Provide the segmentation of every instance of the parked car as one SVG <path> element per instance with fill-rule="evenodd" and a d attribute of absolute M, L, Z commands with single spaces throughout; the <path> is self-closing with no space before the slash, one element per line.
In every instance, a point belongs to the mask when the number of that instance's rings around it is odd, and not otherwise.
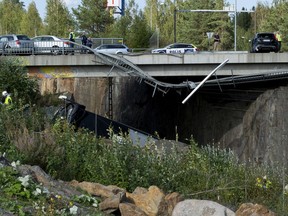
<path fill-rule="evenodd" d="M 180 54 L 191 53 L 195 53 L 199 51 L 199 50 L 195 45 L 186 43 L 173 43 L 163 48 L 155 49 L 150 52 L 154 53 L 158 53 L 175 54 Z"/>
<path fill-rule="evenodd" d="M 275 52 L 278 52 L 279 50 L 279 46 L 278 42 L 274 33 L 257 33 L 252 40 L 251 48 L 251 52 L 254 53 Z"/>
<path fill-rule="evenodd" d="M 64 39 L 61 39 L 55 36 L 49 35 L 44 35 L 40 36 L 37 36 L 31 39 L 34 43 L 35 51 L 35 53 L 50 53 L 55 55 L 62 54 L 66 54 L 67 50 L 68 47 L 69 49 L 69 41 Z"/>
<path fill-rule="evenodd" d="M 31 54 L 33 53 L 34 45 L 33 41 L 26 35 L 20 34 L 9 34 L 7 35 L 1 35 L 0 38 L 0 50 L 1 54 Z"/>
<path fill-rule="evenodd" d="M 95 52 L 109 53 L 112 54 L 126 54 L 130 53 L 130 50 L 126 45 L 122 44 L 103 44 L 99 46 L 94 49 Z"/>

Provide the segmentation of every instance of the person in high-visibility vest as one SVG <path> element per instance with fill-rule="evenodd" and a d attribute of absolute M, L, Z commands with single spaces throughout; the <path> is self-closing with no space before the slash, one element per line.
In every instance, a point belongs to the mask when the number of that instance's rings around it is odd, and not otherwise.
<path fill-rule="evenodd" d="M 74 55 L 74 48 L 75 36 L 74 32 L 70 29 L 69 30 L 69 38 L 68 36 L 69 40 L 69 41 L 73 42 L 71 44 L 70 42 L 71 54 Z"/>
<path fill-rule="evenodd" d="M 282 35 L 281 34 L 278 30 L 275 35 L 276 38 L 278 42 L 278 50 L 280 53 L 281 47 L 282 39 Z"/>
<path fill-rule="evenodd" d="M 10 95 L 7 91 L 3 91 L 2 94 L 2 100 L 1 98 L 2 102 L 1 100 L 2 104 L 3 104 L 8 107 L 10 107 L 12 104 L 12 99 Z"/>

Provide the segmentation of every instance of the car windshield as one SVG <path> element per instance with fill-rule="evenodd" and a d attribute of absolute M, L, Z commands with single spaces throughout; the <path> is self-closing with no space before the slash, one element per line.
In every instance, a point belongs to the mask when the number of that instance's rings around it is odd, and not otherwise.
<path fill-rule="evenodd" d="M 272 34 L 258 34 L 258 38 L 269 39 L 273 38 L 275 36 Z"/>
<path fill-rule="evenodd" d="M 29 36 L 23 35 L 19 35 L 17 36 L 19 40 L 31 40 L 27 37 Z"/>

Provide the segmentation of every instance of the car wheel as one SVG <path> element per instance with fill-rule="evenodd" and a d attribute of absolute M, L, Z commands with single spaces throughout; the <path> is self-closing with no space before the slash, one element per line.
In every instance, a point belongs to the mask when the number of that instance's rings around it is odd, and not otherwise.
<path fill-rule="evenodd" d="M 11 45 L 10 47 L 7 43 L 4 48 L 4 52 L 7 56 L 8 55 L 12 53 L 11 49 Z"/>
<path fill-rule="evenodd" d="M 123 53 L 121 52 L 119 52 L 115 54 L 119 55 L 123 55 Z"/>
<path fill-rule="evenodd" d="M 59 47 L 57 46 L 53 46 L 51 52 L 53 55 L 59 55 L 60 53 Z"/>
<path fill-rule="evenodd" d="M 165 53 L 165 51 L 161 51 L 158 53 L 163 53 L 161 54 Z"/>

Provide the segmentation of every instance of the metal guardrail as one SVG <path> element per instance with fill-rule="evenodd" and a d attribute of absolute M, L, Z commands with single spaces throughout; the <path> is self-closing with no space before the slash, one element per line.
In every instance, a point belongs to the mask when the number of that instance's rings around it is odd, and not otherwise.
<path fill-rule="evenodd" d="M 0 48 L 0 54 L 5 56 L 8 55 L 38 55 L 42 54 L 55 55 L 65 55 L 78 53 L 82 54 L 83 53 L 93 53 L 83 46 L 79 44 L 70 42 L 68 41 L 54 41 L 52 42 L 49 41 L 45 42 L 41 42 L 41 45 L 34 43 L 32 46 L 28 44 L 24 44 L 19 47 L 18 48 L 16 42 L 10 43 L 9 46 L 5 45 L 1 47 Z"/>
<path fill-rule="evenodd" d="M 37 55 L 41 54 L 56 55 L 63 55 L 79 53 L 81 54 L 90 53 L 94 53 L 90 50 L 86 48 L 88 47 L 83 46 L 80 38 L 77 38 L 74 43 L 68 40 L 50 41 L 28 41 L 23 42 L 15 41 L 0 42 L 0 55 Z M 123 44 L 123 38 L 92 38 L 92 44 L 91 48 L 93 49 L 102 44 Z"/>

